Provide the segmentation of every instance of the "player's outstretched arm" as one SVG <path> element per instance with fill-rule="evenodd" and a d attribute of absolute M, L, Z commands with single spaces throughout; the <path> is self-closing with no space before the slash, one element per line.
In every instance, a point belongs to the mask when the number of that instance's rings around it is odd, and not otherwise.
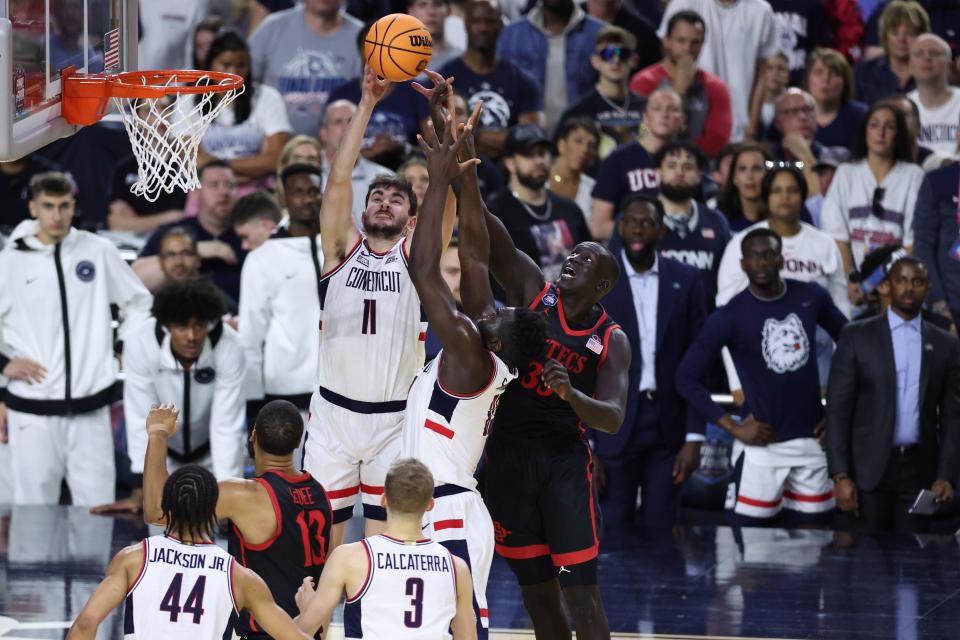
<path fill-rule="evenodd" d="M 239 609 L 249 611 L 260 627 L 272 638 L 279 640 L 310 640 L 311 636 L 307 635 L 282 608 L 276 604 L 266 583 L 254 572 L 233 561 L 232 566 L 236 603 Z"/>
<path fill-rule="evenodd" d="M 167 464 L 168 440 L 176 433 L 179 410 L 173 404 L 153 404 L 147 416 L 146 427 L 148 442 L 144 465 L 143 484 L 143 518 L 149 524 L 162 525 L 166 524 L 161 505 L 163 489 L 169 475 Z"/>
<path fill-rule="evenodd" d="M 122 603 L 144 560 L 143 544 L 136 544 L 123 549 L 113 558 L 106 571 L 106 576 L 91 596 L 73 623 L 67 635 L 67 640 L 93 640 L 96 636 L 100 624 L 114 609 Z"/>
<path fill-rule="evenodd" d="M 476 620 L 473 608 L 473 588 L 472 579 L 469 567 L 461 558 L 453 556 L 454 564 L 456 568 L 457 603 L 456 613 L 451 625 L 454 640 L 477 640 Z"/>
<path fill-rule="evenodd" d="M 352 583 L 362 584 L 363 580 L 369 570 L 369 561 L 360 542 L 337 547 L 328 558 L 315 590 L 308 577 L 296 595 L 296 601 L 301 612 L 294 622 L 309 635 L 315 635 L 319 629 L 323 631 L 326 638 L 332 615 L 342 596 Z"/>
<path fill-rule="evenodd" d="M 371 68 L 366 67 L 362 81 L 362 93 L 358 108 L 347 127 L 340 145 L 333 158 L 322 201 L 320 216 L 321 243 L 326 265 L 337 265 L 357 240 L 359 233 L 352 216 L 353 197 L 352 176 L 360 151 L 364 134 L 373 110 L 377 103 L 386 93 L 390 85 L 389 81 L 379 78 Z"/>

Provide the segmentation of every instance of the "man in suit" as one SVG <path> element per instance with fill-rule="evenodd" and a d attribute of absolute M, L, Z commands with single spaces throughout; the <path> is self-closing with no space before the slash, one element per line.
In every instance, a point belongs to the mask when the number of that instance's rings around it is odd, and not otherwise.
<path fill-rule="evenodd" d="M 642 355 L 633 359 L 629 373 L 629 391 L 623 426 L 616 434 L 595 433 L 595 450 L 605 472 L 605 486 L 601 493 L 600 504 L 605 522 L 611 526 L 634 521 L 638 486 L 643 488 L 640 521 L 649 532 L 668 530 L 674 523 L 678 504 L 679 486 L 699 464 L 700 444 L 704 438 L 704 421 L 687 409 L 674 384 L 676 366 L 704 323 L 706 314 L 706 300 L 698 270 L 676 260 L 657 255 L 657 243 L 665 233 L 663 204 L 654 197 L 636 194 L 626 201 L 617 230 L 623 244 L 617 256 L 623 276 L 605 300 L 605 306 L 628 336 L 632 353 Z"/>
<path fill-rule="evenodd" d="M 885 314 L 848 325 L 841 335 L 832 363 L 828 387 L 827 430 L 829 470 L 835 482 L 838 509 L 857 519 L 854 526 L 870 530 L 923 531 L 928 525 L 927 518 L 907 514 L 920 489 L 930 488 L 941 504 L 952 500 L 954 493 L 953 487 L 960 465 L 960 341 L 921 318 L 921 308 L 931 286 L 927 269 L 917 257 L 905 256 L 894 262 L 888 278 L 892 304 Z"/>

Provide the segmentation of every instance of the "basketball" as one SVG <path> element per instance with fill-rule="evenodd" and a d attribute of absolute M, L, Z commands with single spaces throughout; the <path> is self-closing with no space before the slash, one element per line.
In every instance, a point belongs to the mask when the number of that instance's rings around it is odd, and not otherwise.
<path fill-rule="evenodd" d="M 421 21 L 411 15 L 398 13 L 385 16 L 373 24 L 365 36 L 364 53 L 365 62 L 370 65 L 379 76 L 394 82 L 401 82 L 415 78 L 428 66 L 432 53 L 432 37 Z"/>

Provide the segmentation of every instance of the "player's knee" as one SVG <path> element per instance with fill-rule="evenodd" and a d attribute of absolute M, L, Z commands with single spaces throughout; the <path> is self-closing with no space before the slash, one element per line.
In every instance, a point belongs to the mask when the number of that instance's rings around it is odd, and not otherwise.
<path fill-rule="evenodd" d="M 605 618 L 598 584 L 587 585 L 565 586 L 563 590 L 564 599 L 571 616 L 577 624 L 578 629 L 583 624 L 589 627 L 599 622 Z"/>
<path fill-rule="evenodd" d="M 538 615 L 553 614 L 559 611 L 562 615 L 562 606 L 560 598 L 560 591 L 557 582 L 552 580 L 548 582 L 532 585 L 525 585 L 521 586 L 522 595 L 525 607 L 532 617 L 536 618 Z"/>

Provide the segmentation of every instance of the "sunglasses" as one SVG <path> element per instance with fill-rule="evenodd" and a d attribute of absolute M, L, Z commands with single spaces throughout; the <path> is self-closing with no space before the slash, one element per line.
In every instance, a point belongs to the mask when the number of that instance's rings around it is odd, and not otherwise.
<path fill-rule="evenodd" d="M 883 219 L 885 216 L 885 210 L 883 206 L 883 201 L 885 194 L 885 189 L 877 186 L 874 191 L 871 207 L 872 214 L 877 217 Z"/>
<path fill-rule="evenodd" d="M 634 54 L 634 50 L 630 48 L 624 47 L 607 46 L 595 53 L 606 62 L 610 62 L 617 58 L 622 61 L 629 60 Z"/>

